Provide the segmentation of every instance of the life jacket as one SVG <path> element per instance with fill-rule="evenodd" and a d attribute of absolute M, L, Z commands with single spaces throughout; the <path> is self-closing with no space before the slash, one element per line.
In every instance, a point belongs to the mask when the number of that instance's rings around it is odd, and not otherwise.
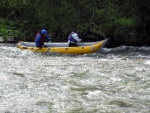
<path fill-rule="evenodd" d="M 45 36 L 44 36 L 40 34 L 41 38 L 40 39 L 40 43 L 39 41 L 40 45 L 42 45 L 43 47 L 45 40 Z"/>
<path fill-rule="evenodd" d="M 71 44 L 72 42 L 76 44 L 78 42 L 72 37 L 73 36 L 71 35 L 75 33 L 73 32 L 72 31 L 68 37 L 69 42 L 70 41 Z"/>
<path fill-rule="evenodd" d="M 40 34 L 38 34 L 37 37 L 41 37 L 37 39 L 39 40 L 35 39 L 37 44 L 41 46 L 43 46 L 45 41 L 45 36 L 44 36 Z"/>

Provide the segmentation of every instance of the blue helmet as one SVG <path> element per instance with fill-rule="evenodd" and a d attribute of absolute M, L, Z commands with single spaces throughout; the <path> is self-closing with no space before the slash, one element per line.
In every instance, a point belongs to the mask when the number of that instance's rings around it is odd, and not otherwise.
<path fill-rule="evenodd" d="M 47 34 L 47 31 L 44 29 L 42 29 L 41 32 L 41 34 Z"/>

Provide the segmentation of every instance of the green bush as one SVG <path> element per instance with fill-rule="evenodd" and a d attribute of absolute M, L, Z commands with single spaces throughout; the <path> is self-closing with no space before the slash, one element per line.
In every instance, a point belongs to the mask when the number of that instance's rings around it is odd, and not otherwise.
<path fill-rule="evenodd" d="M 13 37 L 13 38 L 17 38 L 22 36 L 22 32 L 18 29 L 17 30 L 18 26 L 17 23 L 14 22 L 6 19 L 0 19 L 0 36 L 2 36 L 4 40 L 6 40 Z"/>

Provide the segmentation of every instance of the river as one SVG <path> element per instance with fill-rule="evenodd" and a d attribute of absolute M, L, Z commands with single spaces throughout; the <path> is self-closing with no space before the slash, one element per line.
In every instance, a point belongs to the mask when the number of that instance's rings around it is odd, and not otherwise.
<path fill-rule="evenodd" d="M 0 48 L 0 113 L 150 113 L 150 47 L 140 47 L 124 46 L 113 48 L 104 48 L 96 53 L 91 54 L 79 55 L 67 55 L 47 53 L 45 54 L 37 53 L 33 53 L 29 51 L 22 51 L 16 47 L 11 47 L 3 45 Z"/>

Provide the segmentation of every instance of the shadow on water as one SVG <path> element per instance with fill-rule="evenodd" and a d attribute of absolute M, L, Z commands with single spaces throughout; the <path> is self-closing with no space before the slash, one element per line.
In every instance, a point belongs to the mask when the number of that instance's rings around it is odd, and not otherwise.
<path fill-rule="evenodd" d="M 10 75 L 14 75 L 18 77 L 24 78 L 26 76 L 24 74 L 16 72 L 2 72 L 7 74 Z"/>
<path fill-rule="evenodd" d="M 126 101 L 122 100 L 113 100 L 108 103 L 111 105 L 116 105 L 120 107 L 131 107 L 132 105 L 132 104 Z"/>
<path fill-rule="evenodd" d="M 20 73 L 11 73 L 19 77 L 23 77 L 21 78 L 25 77 L 25 75 Z"/>

